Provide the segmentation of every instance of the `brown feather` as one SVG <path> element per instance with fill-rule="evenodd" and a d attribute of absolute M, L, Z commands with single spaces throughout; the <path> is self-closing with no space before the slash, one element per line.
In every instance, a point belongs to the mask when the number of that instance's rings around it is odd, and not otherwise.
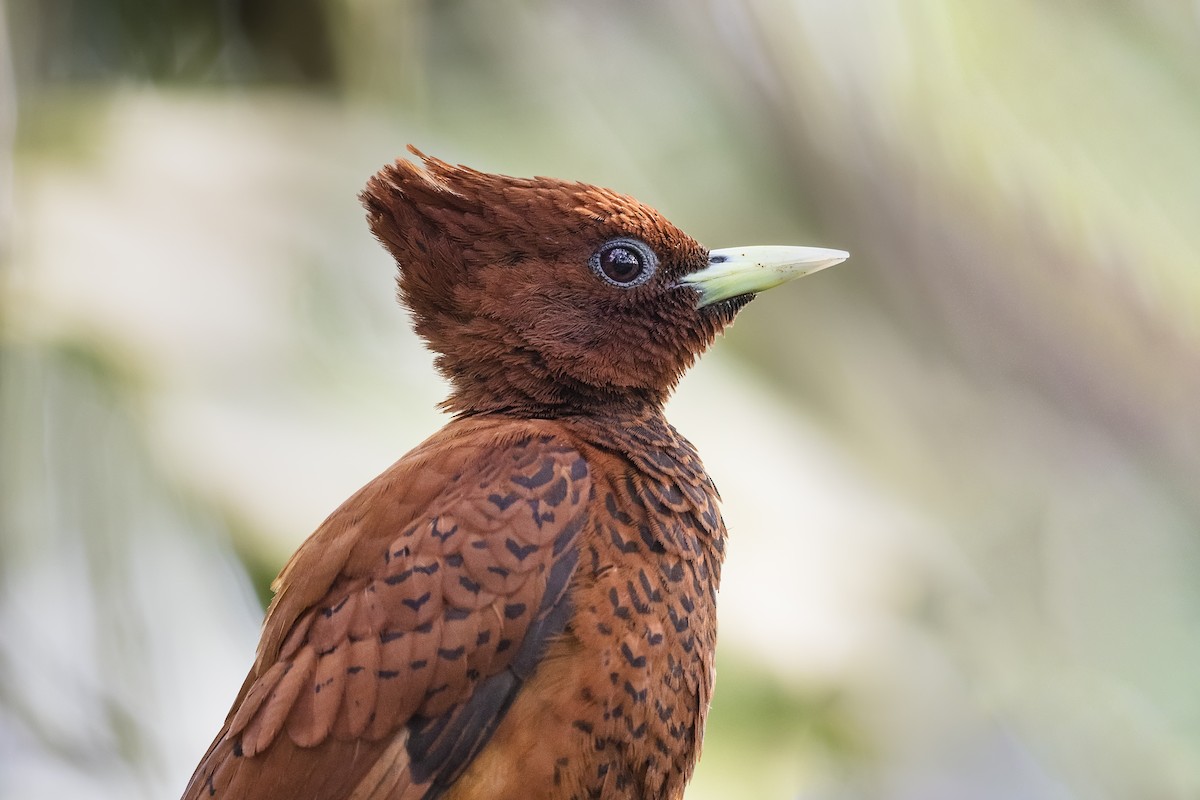
<path fill-rule="evenodd" d="M 380 645 L 377 637 L 373 636 L 350 641 L 348 645 L 350 665 L 347 669 L 345 693 L 346 702 L 345 713 L 340 717 L 345 726 L 338 731 L 338 737 L 352 739 L 362 736 L 376 708 L 378 687 L 377 670 L 379 669 Z"/>
<path fill-rule="evenodd" d="M 376 704 L 373 710 L 373 718 L 367 732 L 368 739 L 380 739 L 392 732 L 397 720 L 405 719 L 410 710 L 416 708 L 428 684 L 429 670 L 426 666 L 418 667 L 414 664 L 414 644 L 418 636 L 410 631 L 386 632 L 385 637 L 395 636 L 381 645 L 379 668 L 374 677 L 376 684 Z"/>
<path fill-rule="evenodd" d="M 297 699 L 308 684 L 317 656 L 311 648 L 303 648 L 282 676 L 253 719 L 248 723 L 242 737 L 242 749 L 251 757 L 266 749 L 276 737 L 293 711 Z M 304 692 L 304 698 L 308 697 L 310 693 Z"/>

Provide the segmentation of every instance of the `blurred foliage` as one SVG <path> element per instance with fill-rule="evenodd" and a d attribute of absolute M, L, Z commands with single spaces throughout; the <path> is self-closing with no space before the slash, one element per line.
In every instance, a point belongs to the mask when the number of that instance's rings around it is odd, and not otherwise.
<path fill-rule="evenodd" d="M 0 622 L 0 796 L 159 796 L 179 791 L 245 673 L 271 575 L 326 511 L 438 425 L 439 383 L 391 299 L 390 265 L 368 236 L 353 197 L 366 176 L 412 141 L 430 153 L 485 169 L 591 180 L 639 196 L 707 244 L 794 242 L 848 248 L 849 264 L 757 300 L 681 389 L 670 413 L 701 450 L 724 494 L 733 538 L 722 597 L 723 653 L 705 755 L 689 797 L 1182 798 L 1200 794 L 1200 412 L 1200 16 L 1189 1 L 773 0 L 632 2 L 301 0 L 14 0 L 2 7 L 7 44 L 0 59 L 0 258 Z"/>
<path fill-rule="evenodd" d="M 315 88 L 337 82 L 337 68 L 330 35 L 328 4 L 315 0 L 56 0 L 52 3 L 28 2 L 12 2 L 11 26 L 20 33 L 25 46 L 17 48 L 18 74 L 26 86 L 69 83 L 93 85 L 116 81 L 152 81 L 166 85 L 210 84 L 241 85 L 258 83 L 291 84 Z"/>

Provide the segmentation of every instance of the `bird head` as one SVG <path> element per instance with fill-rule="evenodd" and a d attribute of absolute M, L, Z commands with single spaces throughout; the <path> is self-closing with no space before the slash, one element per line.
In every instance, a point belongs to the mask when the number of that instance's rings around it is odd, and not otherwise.
<path fill-rule="evenodd" d="M 411 311 L 416 331 L 437 354 L 436 365 L 453 387 L 445 406 L 455 412 L 511 411 L 548 416 L 662 404 L 685 371 L 758 291 L 845 260 L 845 252 L 815 248 L 737 248 L 709 251 L 649 207 L 625 195 L 586 184 L 546 178 L 524 179 L 485 173 L 429 157 L 410 147 L 424 166 L 400 159 L 372 176 L 361 196 L 372 230 L 397 261 L 400 301 Z"/>

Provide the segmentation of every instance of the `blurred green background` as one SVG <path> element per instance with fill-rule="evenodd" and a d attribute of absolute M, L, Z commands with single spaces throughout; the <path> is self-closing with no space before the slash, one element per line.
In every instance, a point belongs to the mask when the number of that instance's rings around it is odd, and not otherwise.
<path fill-rule="evenodd" d="M 270 577 L 329 510 L 438 426 L 443 389 L 393 297 L 393 266 L 366 230 L 356 191 L 410 141 L 433 155 L 490 171 L 581 179 L 635 194 L 711 247 L 788 242 L 849 249 L 851 262 L 758 299 L 680 387 L 669 415 L 698 446 L 723 493 L 731 543 L 724 586 L 718 684 L 702 761 L 688 798 L 713 798 L 1196 798 L 1200 785 L 1200 6 L 1186 0 L 728 0 L 594 3 L 571 0 L 12 0 L 0 10 L 0 796 L 17 799 L 176 797 L 220 722 L 251 660 Z"/>

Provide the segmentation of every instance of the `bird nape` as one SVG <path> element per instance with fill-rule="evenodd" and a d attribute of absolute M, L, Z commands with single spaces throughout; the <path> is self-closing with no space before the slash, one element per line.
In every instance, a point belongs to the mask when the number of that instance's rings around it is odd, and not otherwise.
<path fill-rule="evenodd" d="M 547 178 L 519 179 L 452 165 L 410 149 L 424 165 L 399 160 L 371 178 L 361 196 L 371 228 L 397 261 L 400 297 L 453 389 L 444 404 L 454 419 L 336 509 L 290 559 L 278 577 L 255 661 L 221 730 L 185 790 L 184 800 L 483 800 L 681 797 L 698 757 L 713 681 L 717 590 L 726 534 L 715 488 L 692 445 L 665 420 L 661 407 L 682 374 L 755 293 L 847 259 L 843 251 L 800 247 L 750 247 L 708 251 L 649 207 L 608 189 Z"/>

